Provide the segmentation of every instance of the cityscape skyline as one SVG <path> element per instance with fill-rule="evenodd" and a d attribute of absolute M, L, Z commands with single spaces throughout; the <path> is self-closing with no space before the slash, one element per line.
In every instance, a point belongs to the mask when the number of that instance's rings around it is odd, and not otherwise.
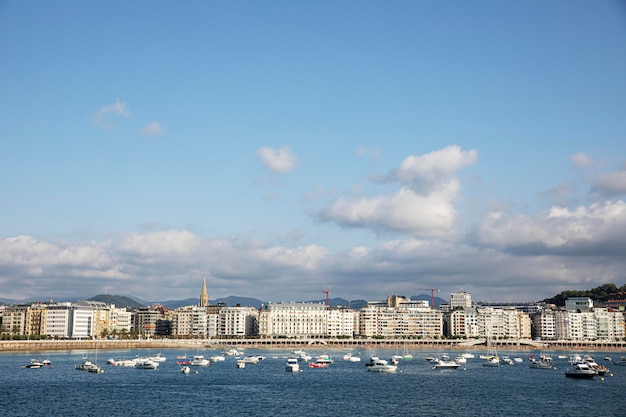
<path fill-rule="evenodd" d="M 283 1 L 227 3 L 192 0 L 184 4 L 112 1 L 98 4 L 61 0 L 53 3 L 3 2 L 0 6 L 0 49 L 7 64 L 0 67 L 0 237 L 0 298 L 19 300 L 35 297 L 64 298 L 85 294 L 130 294 L 149 300 L 196 298 L 198 284 L 205 276 L 208 294 L 213 300 L 234 295 L 270 301 L 322 298 L 325 287 L 340 298 L 374 300 L 389 294 L 411 295 L 434 286 L 441 295 L 463 290 L 484 301 L 538 301 L 567 290 L 582 290 L 607 283 L 626 284 L 626 43 L 626 6 L 621 2 L 568 1 L 508 3 L 496 1 L 427 3 L 402 0 L 390 4 L 368 1 L 297 3 Z"/>

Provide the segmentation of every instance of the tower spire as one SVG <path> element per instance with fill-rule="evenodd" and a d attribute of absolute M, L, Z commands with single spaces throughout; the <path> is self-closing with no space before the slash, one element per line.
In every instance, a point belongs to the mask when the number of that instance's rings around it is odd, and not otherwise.
<path fill-rule="evenodd" d="M 208 307 L 209 305 L 208 296 L 206 286 L 206 277 L 204 277 L 202 288 L 199 301 L 199 306 L 202 307 Z"/>

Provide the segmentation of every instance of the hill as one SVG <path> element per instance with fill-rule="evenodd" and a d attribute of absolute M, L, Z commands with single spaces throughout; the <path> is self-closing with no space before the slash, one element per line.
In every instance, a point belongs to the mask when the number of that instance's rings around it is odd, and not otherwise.
<path fill-rule="evenodd" d="M 89 298 L 88 301 L 97 301 L 102 302 L 106 304 L 112 304 L 119 308 L 136 308 L 143 307 L 144 305 L 126 296 L 102 294 Z"/>
<path fill-rule="evenodd" d="M 615 284 L 608 283 L 588 290 L 565 290 L 553 297 L 542 300 L 544 302 L 550 304 L 554 304 L 561 307 L 565 306 L 565 300 L 571 297 L 587 297 L 591 299 L 595 302 L 606 302 L 609 296 L 621 292 L 626 292 L 626 284 L 618 288 Z"/>

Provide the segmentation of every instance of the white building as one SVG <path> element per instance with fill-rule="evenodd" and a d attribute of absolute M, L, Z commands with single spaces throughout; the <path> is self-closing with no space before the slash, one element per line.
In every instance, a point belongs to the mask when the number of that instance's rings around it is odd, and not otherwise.
<path fill-rule="evenodd" d="M 232 307 L 223 307 L 219 310 L 218 321 L 218 336 L 235 337 L 240 337 L 253 336 L 258 334 L 258 313 L 256 309 L 252 307 L 243 307 L 236 306 Z"/>
<path fill-rule="evenodd" d="M 278 336 L 287 337 L 323 337 L 327 335 L 327 324 L 328 316 L 326 312 L 326 307 L 324 304 L 314 303 L 290 302 L 291 303 L 272 303 L 262 306 L 259 316 L 259 333 L 261 336 L 272 337 Z"/>
<path fill-rule="evenodd" d="M 361 310 L 359 317 L 359 333 L 364 336 L 371 337 L 375 336 L 405 338 L 409 337 L 422 338 L 437 338 L 443 335 L 443 313 L 439 310 L 431 309 L 425 301 L 413 301 L 407 298 L 393 295 L 388 297 L 386 302 L 371 302 Z"/>
<path fill-rule="evenodd" d="M 67 338 L 71 336 L 72 305 L 68 302 L 64 303 L 59 303 L 46 306 L 46 312 L 45 327 L 45 334 L 51 337 L 60 338 Z"/>
<path fill-rule="evenodd" d="M 449 304 L 449 310 L 453 310 L 457 308 L 468 308 L 472 307 L 471 295 L 463 291 L 459 291 L 461 292 L 452 293 L 450 297 Z"/>
<path fill-rule="evenodd" d="M 343 336 L 349 336 L 351 337 L 358 332 L 359 320 L 358 321 L 359 313 L 356 311 L 351 309 L 341 308 L 330 308 L 326 310 L 328 315 L 327 324 L 327 335 L 332 337 Z"/>

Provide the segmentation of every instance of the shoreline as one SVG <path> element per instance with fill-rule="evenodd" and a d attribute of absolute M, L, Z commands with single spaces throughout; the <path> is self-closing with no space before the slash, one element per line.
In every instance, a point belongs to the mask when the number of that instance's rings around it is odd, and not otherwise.
<path fill-rule="evenodd" d="M 396 340 L 374 339 L 212 339 L 153 339 L 131 340 L 103 340 L 10 340 L 0 340 L 0 352 L 85 350 L 148 349 L 193 349 L 204 348 L 208 349 L 243 348 L 274 349 L 300 349 L 307 348 L 314 349 L 331 348 L 335 349 L 374 348 L 405 348 L 415 350 L 483 350 L 487 348 L 485 340 Z M 602 342 L 544 341 L 522 340 L 498 340 L 491 343 L 496 349 L 526 351 L 535 350 L 566 351 L 621 351 L 626 352 L 626 342 Z"/>

